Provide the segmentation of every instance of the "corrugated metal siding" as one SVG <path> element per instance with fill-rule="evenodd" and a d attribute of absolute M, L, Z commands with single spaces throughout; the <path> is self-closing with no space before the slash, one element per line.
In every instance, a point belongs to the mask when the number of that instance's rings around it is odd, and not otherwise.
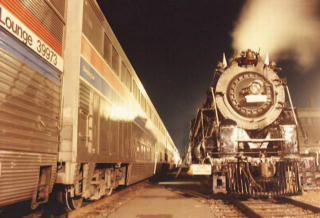
<path fill-rule="evenodd" d="M 45 0 L 19 0 L 24 7 L 36 17 L 41 24 L 45 26 L 48 31 L 60 42 L 62 42 L 63 38 L 63 32 L 64 24 L 63 22 L 55 12 L 46 2 Z M 54 2 L 56 1 L 52 1 L 54 6 L 58 6 L 57 10 L 60 12 L 65 11 L 61 8 L 64 8 L 64 0 L 58 0 L 61 2 L 58 4 Z M 63 17 L 63 14 L 60 15 Z"/>
<path fill-rule="evenodd" d="M 47 27 L 44 20 L 41 20 L 34 10 L 35 9 L 29 8 L 33 5 L 31 4 L 26 5 L 26 2 L 24 5 L 18 0 L 9 0 L 11 1 L 4 0 L 0 0 L 1 4 L 5 7 L 17 18 L 22 22 L 31 30 L 35 33 L 44 41 L 50 46 L 60 55 L 62 55 L 62 44 L 63 36 L 58 34 L 59 35 L 53 35 L 56 33 L 50 31 L 50 28 L 60 28 L 63 30 L 57 31 L 63 34 L 64 24 L 62 27 L 55 27 L 54 15 L 47 16 L 54 20 L 46 20 L 46 22 L 52 23 L 51 27 Z M 48 15 L 41 13 L 42 19 L 47 18 L 42 16 Z"/>
<path fill-rule="evenodd" d="M 86 146 L 88 134 L 88 128 L 87 130 L 89 112 L 90 98 L 90 90 L 88 86 L 86 86 L 82 81 L 80 84 L 79 104 L 78 126 L 78 145 L 81 151 L 82 148 L 81 154 L 82 153 L 86 153 L 87 151 Z"/>
<path fill-rule="evenodd" d="M 154 168 L 154 163 L 132 163 L 131 165 L 130 163 L 128 175 L 127 184 L 128 185 L 135 183 L 149 177 L 153 176 Z"/>
<path fill-rule="evenodd" d="M 24 152 L 6 151 L 0 150 L 0 206 L 9 204 L 23 200 L 30 199 L 32 198 L 32 195 L 37 186 L 39 174 L 40 166 L 52 166 L 52 175 L 50 183 L 50 192 L 53 186 L 56 175 L 56 169 L 57 155 L 43 154 Z"/>
<path fill-rule="evenodd" d="M 90 96 L 90 88 L 82 82 L 81 81 L 80 86 L 79 105 L 81 109 L 84 113 L 88 114 L 89 112 Z"/>
<path fill-rule="evenodd" d="M 50 0 L 51 4 L 55 7 L 63 18 L 65 17 L 65 0 Z"/>
<path fill-rule="evenodd" d="M 10 55 L 5 51 L 0 49 L 0 130 L 0 149 L 38 152 L 49 153 L 57 153 L 58 148 L 58 144 L 60 105 L 60 85 L 55 83 L 36 71 L 32 69 L 19 60 Z"/>

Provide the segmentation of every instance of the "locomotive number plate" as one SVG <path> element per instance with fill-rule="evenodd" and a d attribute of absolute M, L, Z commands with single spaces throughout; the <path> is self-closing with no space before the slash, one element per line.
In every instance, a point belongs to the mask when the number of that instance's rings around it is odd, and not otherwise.
<path fill-rule="evenodd" d="M 212 169 L 211 170 L 211 165 L 207 164 L 192 164 L 189 168 L 188 172 L 187 173 L 187 174 L 192 175 L 211 175 Z"/>
<path fill-rule="evenodd" d="M 267 95 L 247 95 L 248 96 L 245 96 L 247 104 L 248 103 L 254 103 L 267 102 Z"/>

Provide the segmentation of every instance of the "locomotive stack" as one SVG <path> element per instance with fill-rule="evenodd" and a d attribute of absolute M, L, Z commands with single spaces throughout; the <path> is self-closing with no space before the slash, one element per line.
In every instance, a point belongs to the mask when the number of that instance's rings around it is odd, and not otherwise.
<path fill-rule="evenodd" d="M 297 122 L 289 91 L 285 81 L 278 76 L 279 67 L 273 62 L 269 63 L 268 56 L 264 62 L 258 52 L 248 50 L 234 57 L 227 63 L 225 58 L 217 67 L 214 80 L 207 93 L 206 101 L 198 111 L 196 118 L 191 122 L 189 147 L 191 163 L 190 173 L 212 175 L 214 192 L 225 192 L 237 194 L 244 196 L 281 196 L 301 193 L 301 187 L 299 175 L 299 147 L 297 137 Z"/>
<path fill-rule="evenodd" d="M 95 0 L 66 1 L 62 0 L 47 1 L 43 0 L 22 1 L 16 0 L 0 0 L 0 93 L 1 97 L 0 116 L 1 133 L 0 140 L 0 208 L 20 201 L 31 200 L 31 207 L 35 208 L 40 204 L 47 202 L 55 184 L 57 188 L 59 200 L 65 204 L 68 209 L 80 208 L 83 199 L 95 200 L 109 194 L 119 185 L 128 185 L 152 176 L 156 173 L 174 168 L 179 160 L 179 153 L 154 106 Z"/>

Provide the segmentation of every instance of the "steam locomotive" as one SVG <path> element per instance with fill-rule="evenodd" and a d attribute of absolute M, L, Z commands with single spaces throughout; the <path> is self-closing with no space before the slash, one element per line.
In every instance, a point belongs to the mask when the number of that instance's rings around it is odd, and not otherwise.
<path fill-rule="evenodd" d="M 203 105 L 197 112 L 196 118 L 192 120 L 189 137 L 189 157 L 191 161 L 189 173 L 195 175 L 211 175 L 212 181 L 213 193 L 224 192 L 236 194 L 243 196 L 267 196 L 272 197 L 296 194 L 301 193 L 301 187 L 299 175 L 299 146 L 297 138 L 297 129 L 298 125 L 291 99 L 289 90 L 285 80 L 279 77 L 278 72 L 282 69 L 273 62 L 269 62 L 268 55 L 264 62 L 259 53 L 249 49 L 235 56 L 227 62 L 224 54 L 223 62 L 219 62 L 215 71 L 215 75 Z"/>

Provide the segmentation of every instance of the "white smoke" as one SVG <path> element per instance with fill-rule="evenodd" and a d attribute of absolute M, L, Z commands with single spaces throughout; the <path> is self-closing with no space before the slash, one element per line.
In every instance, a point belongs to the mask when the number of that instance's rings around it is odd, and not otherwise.
<path fill-rule="evenodd" d="M 232 34 L 233 40 L 233 48 L 238 51 L 245 50 L 249 48 L 257 51 L 261 49 L 262 54 L 269 53 L 270 59 L 293 59 L 306 70 L 312 68 L 320 56 L 320 26 L 319 11 L 320 1 L 316 0 L 247 0 L 236 24 Z"/>

